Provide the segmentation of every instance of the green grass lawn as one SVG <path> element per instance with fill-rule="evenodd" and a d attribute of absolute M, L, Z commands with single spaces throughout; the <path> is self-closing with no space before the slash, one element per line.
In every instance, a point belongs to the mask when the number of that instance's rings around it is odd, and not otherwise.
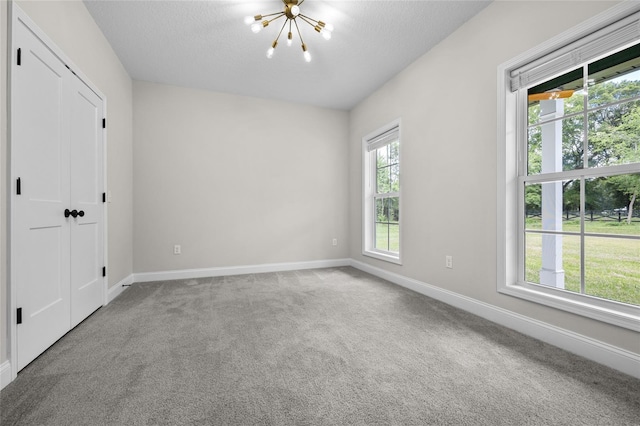
<path fill-rule="evenodd" d="M 375 248 L 382 250 L 394 252 L 399 252 L 399 225 L 389 225 L 381 223 L 376 223 L 376 244 Z"/>
<path fill-rule="evenodd" d="M 585 231 L 589 233 L 615 234 L 640 235 L 640 222 L 633 222 L 627 225 L 626 221 L 619 222 L 615 221 L 595 221 L 591 222 L 587 220 L 585 223 Z M 570 232 L 580 232 L 580 223 L 579 219 L 563 220 L 563 231 Z M 527 229 L 541 229 L 541 218 L 527 218 L 526 223 Z"/>
<path fill-rule="evenodd" d="M 640 305 L 640 240 L 617 238 L 585 237 L 585 294 L 637 305 Z M 563 236 L 563 268 L 565 272 L 565 290 L 580 292 L 580 236 Z M 526 240 L 526 278 L 528 282 L 539 283 L 539 272 L 542 262 L 542 235 L 528 232 Z M 585 224 L 588 233 L 640 235 L 640 222 L 631 224 L 612 222 L 590 222 Z M 579 231 L 579 220 L 563 222 L 563 231 L 574 232 Z M 527 219 L 527 229 L 541 229 L 540 219 Z"/>

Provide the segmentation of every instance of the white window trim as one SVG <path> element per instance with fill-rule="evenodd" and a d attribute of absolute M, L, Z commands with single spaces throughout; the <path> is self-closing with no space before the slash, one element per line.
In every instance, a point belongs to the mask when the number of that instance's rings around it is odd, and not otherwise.
<path fill-rule="evenodd" d="M 517 165 L 525 153 L 520 152 L 517 129 L 522 125 L 521 120 L 526 120 L 526 114 L 518 100 L 518 91 L 511 92 L 511 72 L 553 52 L 562 51 L 568 44 L 587 38 L 596 31 L 613 24 L 640 10 L 640 5 L 636 2 L 624 2 L 614 6 L 601 14 L 546 42 L 498 66 L 498 100 L 497 198 L 497 292 L 516 297 L 636 331 L 640 331 L 640 308 L 629 305 L 537 285 L 529 285 L 518 279 L 519 262 L 522 262 L 521 252 L 522 244 L 518 229 L 518 219 L 524 215 L 518 201 L 518 193 L 519 183 Z"/>
<path fill-rule="evenodd" d="M 362 237 L 362 255 L 397 264 L 402 265 L 401 257 L 403 242 L 403 235 L 402 179 L 402 138 L 401 119 L 396 119 L 388 124 L 370 133 L 362 138 L 362 158 L 363 162 L 362 167 L 363 173 L 362 186 L 363 184 L 362 192 L 363 196 L 362 201 L 363 222 Z M 399 250 L 397 254 L 391 252 L 375 249 L 373 242 L 375 238 L 373 224 L 375 220 L 375 210 L 371 204 L 374 196 L 374 189 L 371 184 L 376 182 L 375 175 L 375 167 L 372 167 L 371 155 L 367 148 L 368 142 L 397 127 L 400 143 L 399 161 L 400 169 L 400 189 L 397 195 L 399 199 Z"/>

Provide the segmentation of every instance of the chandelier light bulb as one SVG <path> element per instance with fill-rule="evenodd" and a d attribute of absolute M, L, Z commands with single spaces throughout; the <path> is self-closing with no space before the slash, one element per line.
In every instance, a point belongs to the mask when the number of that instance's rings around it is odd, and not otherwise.
<path fill-rule="evenodd" d="M 333 25 L 329 23 L 325 23 L 324 28 L 326 30 L 330 32 L 332 32 L 334 29 Z"/>
<path fill-rule="evenodd" d="M 244 23 L 247 25 L 251 25 L 255 21 L 254 17 L 250 16 L 246 16 L 244 19 Z"/>
<path fill-rule="evenodd" d="M 299 15 L 300 11 L 300 9 L 298 5 L 293 5 L 290 10 L 292 15 L 295 17 L 297 17 Z"/>
<path fill-rule="evenodd" d="M 310 62 L 311 60 L 311 56 L 309 52 L 310 51 L 304 50 L 303 55 L 306 62 Z"/>
<path fill-rule="evenodd" d="M 318 33 L 322 35 L 325 40 L 330 40 L 332 35 L 331 30 L 327 29 L 327 24 L 323 23 L 322 21 L 318 21 L 318 23 L 314 28 Z"/>
<path fill-rule="evenodd" d="M 291 46 L 292 44 L 292 33 L 293 32 L 289 31 L 287 39 L 287 46 Z"/>
<path fill-rule="evenodd" d="M 276 39 L 272 44 L 270 48 L 268 50 L 266 55 L 270 60 L 273 56 L 278 43 L 278 42 Z"/>
<path fill-rule="evenodd" d="M 258 23 L 255 23 L 251 25 L 251 28 L 252 32 L 257 34 L 258 33 L 262 30 L 263 27 L 262 24 Z"/>

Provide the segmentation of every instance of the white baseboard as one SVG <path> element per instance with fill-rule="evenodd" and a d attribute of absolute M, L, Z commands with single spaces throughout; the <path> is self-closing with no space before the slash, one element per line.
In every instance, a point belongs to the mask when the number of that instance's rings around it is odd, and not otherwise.
<path fill-rule="evenodd" d="M 378 268 L 352 259 L 351 266 L 358 269 L 448 304 L 555 346 L 640 379 L 640 355 L 602 342 L 510 311 L 413 279 Z"/>
<path fill-rule="evenodd" d="M 11 378 L 11 366 L 9 361 L 6 361 L 1 364 L 0 365 L 0 390 L 4 388 L 6 386 L 12 381 Z"/>
<path fill-rule="evenodd" d="M 156 272 L 138 273 L 134 274 L 134 282 L 146 282 L 185 279 L 211 277 L 238 275 L 297 270 L 349 266 L 351 265 L 351 259 L 331 259 L 329 260 L 270 264 L 236 266 L 194 269 L 178 270 Z"/>
<path fill-rule="evenodd" d="M 108 289 L 107 294 L 107 300 L 105 305 L 109 303 L 113 300 L 129 287 L 126 287 L 134 283 L 134 276 L 135 275 L 131 274 L 125 278 Z"/>

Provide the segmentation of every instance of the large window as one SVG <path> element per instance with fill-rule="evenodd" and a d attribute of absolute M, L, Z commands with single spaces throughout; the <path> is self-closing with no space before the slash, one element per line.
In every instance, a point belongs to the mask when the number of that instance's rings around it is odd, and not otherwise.
<path fill-rule="evenodd" d="M 363 139 L 364 175 L 364 231 L 364 254 L 381 259 L 399 263 L 400 259 L 400 140 L 399 123 L 395 122 Z"/>
<path fill-rule="evenodd" d="M 591 29 L 592 33 L 564 46 L 560 45 L 549 54 L 531 58 L 510 69 L 501 69 L 505 76 L 504 110 L 505 118 L 504 175 L 500 187 L 506 194 L 504 209 L 506 229 L 501 231 L 505 266 L 498 285 L 500 291 L 635 329 L 640 329 L 640 39 L 638 16 L 632 15 L 602 28 Z"/>

